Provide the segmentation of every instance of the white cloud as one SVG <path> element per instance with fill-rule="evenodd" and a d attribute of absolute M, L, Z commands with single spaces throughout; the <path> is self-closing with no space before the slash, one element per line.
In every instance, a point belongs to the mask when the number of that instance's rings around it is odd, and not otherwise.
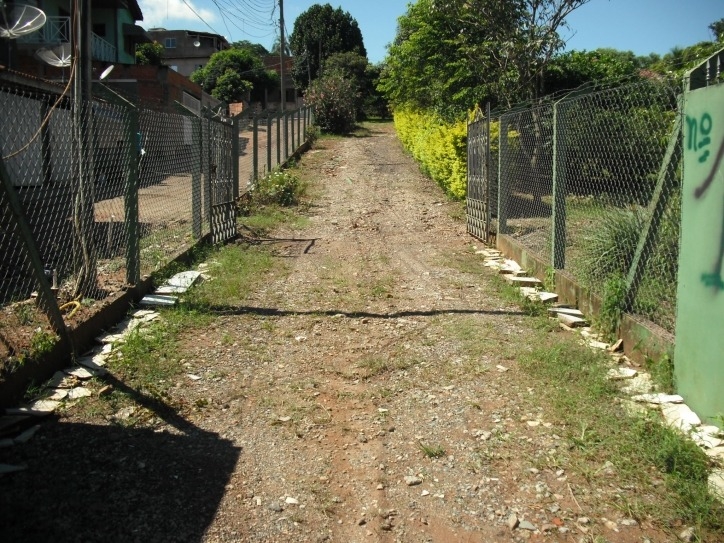
<path fill-rule="evenodd" d="M 144 17 L 142 23 L 145 28 L 160 27 L 174 28 L 174 23 L 178 21 L 192 21 L 202 23 L 194 11 L 208 23 L 212 23 L 216 21 L 216 16 L 214 12 L 208 9 L 201 7 L 195 2 L 191 0 L 186 0 L 186 4 L 181 0 L 139 0 L 139 4 Z M 193 12 L 189 7 L 193 7 Z"/>

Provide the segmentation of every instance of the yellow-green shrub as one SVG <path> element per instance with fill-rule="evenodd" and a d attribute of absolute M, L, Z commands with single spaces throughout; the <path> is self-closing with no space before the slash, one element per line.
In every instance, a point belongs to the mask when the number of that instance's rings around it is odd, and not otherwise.
<path fill-rule="evenodd" d="M 420 165 L 421 169 L 441 186 L 447 194 L 458 199 L 464 198 L 466 193 L 467 159 L 467 125 L 465 120 L 453 123 L 446 123 L 435 113 L 414 111 L 407 109 L 395 110 L 394 120 L 397 133 L 403 145 Z"/>

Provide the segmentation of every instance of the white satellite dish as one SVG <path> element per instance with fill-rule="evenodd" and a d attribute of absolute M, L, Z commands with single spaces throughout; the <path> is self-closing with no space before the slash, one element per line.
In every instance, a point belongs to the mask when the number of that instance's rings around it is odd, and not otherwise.
<path fill-rule="evenodd" d="M 194 47 L 200 47 L 201 44 L 199 39 L 197 37 L 193 43 Z"/>
<path fill-rule="evenodd" d="M 63 43 L 59 45 L 51 48 L 42 48 L 36 52 L 36 56 L 48 64 L 55 67 L 66 67 L 71 65 L 72 61 L 72 45 L 69 43 Z"/>
<path fill-rule="evenodd" d="M 33 6 L 18 4 L 20 5 L 8 6 L 4 1 L 0 0 L 0 37 L 10 39 L 14 39 L 31 33 L 41 28 L 46 23 L 46 16 L 44 12 L 38 8 Z"/>
<path fill-rule="evenodd" d="M 115 66 L 111 64 L 103 70 L 104 71 L 100 74 L 99 79 L 102 80 L 106 79 L 108 76 L 113 70 Z"/>

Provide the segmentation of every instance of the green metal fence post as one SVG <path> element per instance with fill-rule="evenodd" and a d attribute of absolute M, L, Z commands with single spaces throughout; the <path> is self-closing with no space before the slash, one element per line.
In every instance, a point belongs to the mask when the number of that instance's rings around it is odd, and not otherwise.
<path fill-rule="evenodd" d="M 258 118 L 255 114 L 253 120 L 253 132 L 252 136 L 253 146 L 253 172 L 252 174 L 253 178 L 255 184 L 259 176 L 258 175 L 259 160 L 258 139 L 258 129 L 259 125 Z"/>
<path fill-rule="evenodd" d="M 625 311 L 630 311 L 634 301 L 649 258 L 652 252 L 658 235 L 659 225 L 667 206 L 674 182 L 666 183 L 678 167 L 682 152 L 681 139 L 682 117 L 682 100 L 680 96 L 678 100 L 679 106 L 664 158 L 658 173 L 656 186 L 646 214 L 647 220 L 640 235 L 634 257 L 626 279 Z"/>
<path fill-rule="evenodd" d="M 301 147 L 303 141 L 302 124 L 301 114 L 302 114 L 301 108 L 296 109 L 297 127 L 297 148 Z"/>
<path fill-rule="evenodd" d="M 491 199 L 492 171 L 491 148 L 490 133 L 490 123 L 491 109 L 490 102 L 486 103 L 485 138 L 485 161 L 484 165 L 485 171 L 485 199 L 484 203 L 485 207 L 484 241 L 489 244 L 492 219 L 491 215 L 492 211 Z"/>
<path fill-rule="evenodd" d="M 240 179 L 239 156 L 240 149 L 239 142 L 241 118 L 241 114 L 232 119 L 232 142 L 232 174 L 233 178 L 232 195 L 233 199 L 240 197 Z"/>
<path fill-rule="evenodd" d="M 267 146 L 267 172 L 271 172 L 272 168 L 272 117 L 270 113 L 267 113 L 266 120 Z"/>
<path fill-rule="evenodd" d="M 276 145 L 277 153 L 277 159 L 276 164 L 277 166 L 281 164 L 281 147 L 282 149 L 281 140 L 281 124 L 282 114 L 277 112 L 276 119 L 276 139 L 277 147 Z"/>
<path fill-rule="evenodd" d="M 31 229 L 3 161 L 0 156 L 0 177 L 2 181 L 1 185 L 9 204 L 10 209 L 20 232 L 21 241 L 25 247 L 38 288 L 39 300 L 40 305 L 47 315 L 50 325 L 74 356 L 72 343 L 56 300 L 46 276 L 40 254 L 33 237 Z"/>
<path fill-rule="evenodd" d="M 294 113 L 293 111 L 289 113 L 291 121 L 291 151 L 292 155 L 294 153 L 296 149 L 295 144 L 295 128 L 294 117 Z"/>
<path fill-rule="evenodd" d="M 124 203 L 124 220 L 126 227 L 127 242 L 126 261 L 126 280 L 129 285 L 136 285 L 140 280 L 140 254 L 139 231 L 139 169 L 140 151 L 138 142 L 140 129 L 139 124 L 139 110 L 135 107 L 127 107 L 129 118 L 127 126 L 127 173 Z"/>
<path fill-rule="evenodd" d="M 504 235 L 508 233 L 507 224 L 508 202 L 508 194 L 510 189 L 506 165 L 503 160 L 507 157 L 508 139 L 508 128 L 506 116 L 502 115 L 499 122 L 499 150 L 498 173 L 498 234 Z"/>
<path fill-rule="evenodd" d="M 564 116 L 565 106 L 562 99 L 556 102 L 553 107 L 553 160 L 552 183 L 553 187 L 552 226 L 552 267 L 557 270 L 565 268 L 566 228 L 566 184 L 565 161 L 565 143 L 564 130 L 562 130 L 562 120 Z"/>

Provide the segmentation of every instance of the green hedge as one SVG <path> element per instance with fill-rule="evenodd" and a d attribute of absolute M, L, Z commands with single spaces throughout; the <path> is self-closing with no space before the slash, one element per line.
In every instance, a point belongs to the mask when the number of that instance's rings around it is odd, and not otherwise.
<path fill-rule="evenodd" d="M 450 197 L 463 200 L 466 194 L 467 156 L 467 124 L 464 119 L 453 124 L 446 123 L 437 115 L 433 113 L 412 111 L 408 109 L 395 110 L 394 119 L 396 131 L 403 145 L 420 165 L 421 169 L 441 186 Z"/>

